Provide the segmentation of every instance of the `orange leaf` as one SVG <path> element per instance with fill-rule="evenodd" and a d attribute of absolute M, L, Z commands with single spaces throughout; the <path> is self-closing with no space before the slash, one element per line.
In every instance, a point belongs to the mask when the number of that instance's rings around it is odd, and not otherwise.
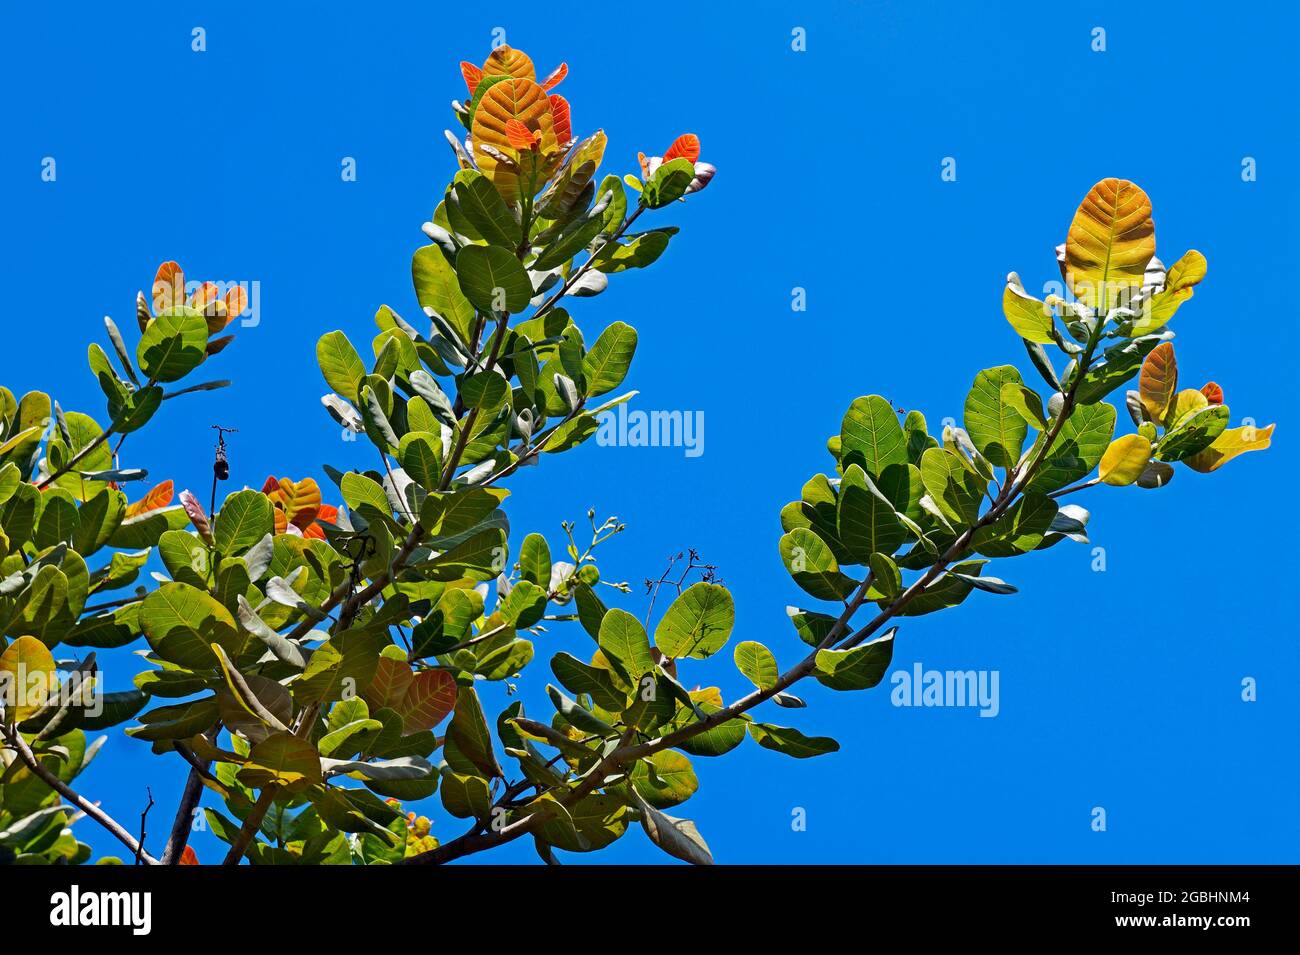
<path fill-rule="evenodd" d="M 520 122 L 512 118 L 507 121 L 505 131 L 509 145 L 517 150 L 533 150 L 537 145 L 540 139 Z"/>
<path fill-rule="evenodd" d="M 279 480 L 273 476 L 269 476 L 264 483 L 261 492 L 275 500 L 274 494 L 279 490 L 280 486 Z"/>
<path fill-rule="evenodd" d="M 302 535 L 305 539 L 313 539 L 326 540 L 326 536 L 322 527 L 318 524 L 312 524 L 303 530 Z"/>
<path fill-rule="evenodd" d="M 642 173 L 642 178 L 648 180 L 650 176 L 650 174 L 648 158 L 644 152 L 638 152 L 638 160 Z"/>
<path fill-rule="evenodd" d="M 540 83 L 544 90 L 548 91 L 554 88 L 567 77 L 568 71 L 567 63 L 562 63 Z"/>
<path fill-rule="evenodd" d="M 557 143 L 562 146 L 570 142 L 572 135 L 569 104 L 565 98 L 557 94 L 551 94 L 548 98 L 551 106 L 552 118 L 552 123 Z"/>
<path fill-rule="evenodd" d="M 184 290 L 185 282 L 183 271 L 177 262 L 170 261 L 162 263 L 157 270 L 152 290 L 152 300 L 155 313 L 171 307 L 184 304 L 185 298 Z"/>
<path fill-rule="evenodd" d="M 454 677 L 445 670 L 423 670 L 416 674 L 397 709 L 403 718 L 403 733 L 407 735 L 424 730 L 431 730 L 454 709 L 457 697 L 457 685 Z"/>
<path fill-rule="evenodd" d="M 155 510 L 168 506 L 172 501 L 174 488 L 173 481 L 169 479 L 156 486 L 149 491 L 139 500 L 129 505 L 125 510 L 124 519 L 128 519 Z"/>
<path fill-rule="evenodd" d="M 228 324 L 243 313 L 248 303 L 248 297 L 244 287 L 237 285 L 228 290 L 225 298 L 226 316 L 226 324 Z"/>
<path fill-rule="evenodd" d="M 196 852 L 192 847 L 187 845 L 183 850 L 178 865 L 201 865 Z"/>
<path fill-rule="evenodd" d="M 289 482 L 288 488 L 281 487 L 287 491 L 286 511 L 290 522 L 301 529 L 305 529 L 317 519 L 321 505 L 321 494 L 318 486 L 313 479 L 307 478 L 294 484 Z"/>
<path fill-rule="evenodd" d="M 467 61 L 460 62 L 460 68 L 468 89 L 468 93 L 472 98 L 483 75 L 482 70 L 473 64 Z"/>
<path fill-rule="evenodd" d="M 1211 405 L 1223 404 L 1224 399 L 1224 393 L 1221 387 L 1216 383 L 1212 381 L 1200 388 L 1201 392 L 1207 399 Z"/>
<path fill-rule="evenodd" d="M 507 45 L 503 45 L 493 50 L 484 64 L 482 71 L 482 76 L 507 76 L 535 83 L 535 68 L 530 58 L 524 53 Z"/>
<path fill-rule="evenodd" d="M 480 171 L 489 178 L 506 201 L 513 202 L 520 198 L 519 177 L 517 167 L 480 148 L 486 146 L 499 150 L 512 147 L 506 128 L 510 120 L 515 120 L 538 136 L 540 153 L 547 156 L 556 148 L 555 137 L 552 127 L 551 105 L 545 93 L 536 83 L 526 79 L 514 79 L 497 82 L 485 93 L 474 115 L 471 134 Z M 548 177 L 539 174 L 534 180 L 538 185 Z"/>
<path fill-rule="evenodd" d="M 195 291 L 190 300 L 190 306 L 202 312 L 210 304 L 220 300 L 220 291 L 214 283 L 204 281 Z"/>
<path fill-rule="evenodd" d="M 1173 345 L 1164 341 L 1149 353 L 1143 363 L 1139 380 L 1139 392 L 1142 403 L 1152 421 L 1163 422 L 1177 389 L 1177 368 Z"/>
<path fill-rule="evenodd" d="M 372 711 L 384 708 L 399 709 L 413 683 L 413 674 L 409 664 L 380 655 L 374 677 L 362 694 Z"/>
<path fill-rule="evenodd" d="M 662 157 L 662 161 L 666 163 L 677 158 L 684 158 L 693 163 L 698 160 L 700 153 L 700 145 L 698 137 L 693 134 L 684 134 L 676 139 Z"/>
<path fill-rule="evenodd" d="M 332 505 L 322 504 L 317 515 L 317 520 L 327 523 L 333 524 L 337 524 L 339 515 L 338 508 Z"/>

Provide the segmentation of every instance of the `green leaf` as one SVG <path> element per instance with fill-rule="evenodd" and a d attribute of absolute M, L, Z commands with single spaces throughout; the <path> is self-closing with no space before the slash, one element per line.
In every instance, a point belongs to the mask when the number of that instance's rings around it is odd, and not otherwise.
<path fill-rule="evenodd" d="M 443 767 L 440 789 L 443 806 L 450 815 L 464 819 L 472 818 L 487 819 L 491 809 L 492 801 L 487 780 L 479 776 L 455 773 L 448 767 Z"/>
<path fill-rule="evenodd" d="M 856 563 L 866 563 L 873 553 L 893 554 L 907 539 L 907 532 L 896 514 L 895 504 L 880 491 L 856 462 L 845 469 L 837 504 L 837 533 L 848 554 Z M 904 465 L 890 465 L 895 469 L 907 467 Z"/>
<path fill-rule="evenodd" d="M 891 403 L 876 394 L 855 399 L 843 418 L 840 437 L 841 455 L 844 464 L 857 463 L 871 476 L 879 476 L 889 464 L 907 464 L 907 445 L 902 427 Z"/>
<path fill-rule="evenodd" d="M 235 556 L 261 541 L 266 535 L 274 532 L 274 509 L 269 498 L 257 491 L 244 489 L 227 497 L 215 519 L 213 531 L 217 549 L 223 556 Z"/>
<path fill-rule="evenodd" d="M 734 660 L 739 670 L 760 690 L 765 690 L 775 686 L 779 676 L 778 666 L 774 656 L 763 644 L 753 641 L 744 641 L 737 644 L 734 651 Z"/>
<path fill-rule="evenodd" d="M 1048 426 L 1039 395 L 1024 384 L 1009 380 L 1000 389 L 1000 399 L 1002 404 L 1008 406 L 1017 412 L 1025 422 L 1041 431 L 1046 431 Z"/>
<path fill-rule="evenodd" d="M 734 602 L 729 592 L 720 585 L 704 582 L 698 582 L 679 595 L 670 606 L 655 631 L 655 644 L 664 655 L 671 658 L 691 657 L 701 659 L 709 657 L 723 646 L 729 638 L 734 622 Z"/>
<path fill-rule="evenodd" d="M 880 683 L 892 660 L 894 638 L 897 628 L 891 628 L 888 632 L 872 641 L 848 650 L 819 650 L 816 655 L 817 670 L 814 675 L 824 685 L 836 690 L 857 690 L 873 688 Z"/>
<path fill-rule="evenodd" d="M 550 586 L 552 564 L 549 547 L 545 538 L 534 532 L 526 536 L 521 545 L 519 559 L 520 571 L 523 579 L 545 588 Z"/>
<path fill-rule="evenodd" d="M 116 430 L 121 434 L 131 433 L 141 428 L 150 421 L 162 403 L 164 392 L 161 387 L 154 385 L 132 392 L 119 401 L 110 401 L 108 409 Z"/>
<path fill-rule="evenodd" d="M 674 858 L 696 865 L 712 865 L 713 861 L 709 848 L 693 822 L 661 813 L 642 799 L 640 803 L 640 823 L 650 840 Z"/>
<path fill-rule="evenodd" d="M 1062 426 L 1053 447 L 1027 485 L 1029 489 L 1045 493 L 1061 488 L 1086 476 L 1095 468 L 1109 444 L 1114 430 L 1116 415 L 1114 407 L 1105 403 L 1078 406 Z"/>
<path fill-rule="evenodd" d="M 560 716 L 567 722 L 578 730 L 603 736 L 611 735 L 617 732 L 611 726 L 552 685 L 547 685 L 547 692 Z"/>
<path fill-rule="evenodd" d="M 788 571 L 799 586 L 812 596 L 827 600 L 838 600 L 846 598 L 856 585 L 855 581 L 840 572 L 837 561 L 822 538 L 807 528 L 797 527 L 780 538 L 780 553 Z"/>
<path fill-rule="evenodd" d="M 289 733 L 282 732 L 272 734 L 252 747 L 246 764 L 236 773 L 240 783 L 258 789 L 273 785 L 281 786 L 296 790 L 322 781 L 320 760 L 316 749 L 307 741 Z"/>
<path fill-rule="evenodd" d="M 442 466 L 441 451 L 441 442 L 438 436 L 422 432 L 412 432 L 402 438 L 398 447 L 397 457 L 404 471 L 421 486 L 428 490 L 437 490 L 441 481 Z"/>
<path fill-rule="evenodd" d="M 366 368 L 359 355 L 344 333 L 338 329 L 320 337 L 316 347 L 317 360 L 327 383 L 332 390 L 350 401 L 357 402 L 360 387 L 366 376 Z"/>
<path fill-rule="evenodd" d="M 980 553 L 990 557 L 1005 557 L 1021 555 L 1037 548 L 1044 538 L 1058 511 L 1058 506 L 1054 500 L 1044 494 L 1030 490 L 1025 492 L 1008 511 L 991 524 L 980 528 L 972 538 L 972 546 Z"/>
<path fill-rule="evenodd" d="M 639 620 L 631 614 L 618 608 L 607 610 L 600 622 L 597 641 L 599 648 L 615 671 L 630 685 L 636 685 L 644 674 L 655 672 L 655 664 L 647 633 Z"/>
<path fill-rule="evenodd" d="M 669 808 L 684 802 L 698 790 L 699 782 L 688 758 L 675 750 L 668 749 L 659 751 L 633 765 L 630 777 L 632 786 L 645 802 L 657 809 Z"/>
<path fill-rule="evenodd" d="M 689 754 L 704 757 L 714 757 L 723 755 L 741 744 L 746 734 L 746 720 L 738 717 L 719 724 L 699 733 L 680 744 L 680 748 Z M 718 711 L 721 707 L 705 702 L 695 704 L 706 716 Z M 691 711 L 684 709 L 678 711 L 679 716 Z M 689 725 L 697 720 L 693 719 L 682 725 Z"/>
<path fill-rule="evenodd" d="M 627 703 L 627 695 L 615 686 L 610 671 L 589 665 L 567 653 L 560 652 L 551 658 L 551 670 L 563 686 L 575 695 L 587 694 L 597 706 L 610 712 L 621 712 Z"/>
<path fill-rule="evenodd" d="M 632 237 L 627 242 L 612 242 L 602 247 L 594 257 L 593 267 L 606 274 L 615 273 L 632 268 L 642 268 L 653 264 L 668 247 L 671 236 L 676 233 L 677 229 L 657 229 L 644 232 Z"/>
<path fill-rule="evenodd" d="M 448 727 L 446 736 L 447 742 L 453 745 L 456 753 L 467 762 L 461 764 L 486 779 L 497 778 L 503 775 L 493 752 L 491 736 L 476 692 L 471 688 L 462 688 L 458 694 L 452 720 Z M 457 771 L 461 771 L 461 766 L 453 766 Z M 453 763 L 450 754 L 447 762 Z"/>
<path fill-rule="evenodd" d="M 875 553 L 870 556 L 869 565 L 873 575 L 873 589 L 886 598 L 894 598 L 902 592 L 902 584 L 901 573 L 897 565 L 891 557 L 883 553 Z"/>
<path fill-rule="evenodd" d="M 219 643 L 235 661 L 240 658 L 245 642 L 228 610 L 208 594 L 188 584 L 172 582 L 163 584 L 146 597 L 141 608 L 140 623 L 149 644 L 162 660 L 190 670 L 211 670 L 216 664 L 209 645 Z"/>
<path fill-rule="evenodd" d="M 588 213 L 565 226 L 550 244 L 546 246 L 531 267 L 539 272 L 556 268 L 567 262 L 589 245 L 603 229 L 603 216 Z"/>
<path fill-rule="evenodd" d="M 1180 461 L 1197 453 L 1212 444 L 1227 427 L 1230 415 L 1228 407 L 1220 404 L 1202 409 L 1184 417 L 1178 425 L 1160 440 L 1156 454 L 1160 461 L 1173 462 Z"/>
<path fill-rule="evenodd" d="M 1006 385 L 1021 385 L 1020 373 L 1012 366 L 1004 365 L 979 372 L 965 401 L 964 412 L 965 427 L 976 449 L 996 467 L 1012 468 L 1018 461 L 1027 431 L 1027 421 L 1019 410 L 1003 400 L 1002 391 Z"/>
<path fill-rule="evenodd" d="M 456 272 L 461 290 L 468 301 L 479 311 L 485 314 L 517 313 L 526 308 L 534 293 L 527 272 L 512 252 L 495 246 L 467 246 L 457 253 Z"/>
<path fill-rule="evenodd" d="M 521 242 L 521 227 L 490 180 L 477 170 L 462 170 L 456 174 L 449 191 L 446 209 L 451 224 L 459 233 L 480 236 L 492 245 L 503 247 L 513 254 Z"/>
<path fill-rule="evenodd" d="M 383 454 L 394 453 L 398 448 L 400 441 L 385 408 L 386 403 L 372 383 L 382 382 L 384 380 L 373 376 L 367 379 L 368 383 L 362 386 L 360 396 L 360 410 L 365 431 L 372 442 Z M 379 386 L 387 393 L 387 386 L 382 384 Z"/>
<path fill-rule="evenodd" d="M 1132 379 L 1140 370 L 1145 359 L 1163 340 L 1157 336 L 1147 336 L 1107 348 L 1104 353 L 1104 360 L 1087 371 L 1076 392 L 1076 402 L 1082 405 L 1093 404 L 1100 401 L 1117 388 Z"/>
<path fill-rule="evenodd" d="M 924 487 L 946 518 L 961 526 L 973 525 L 979 519 L 979 511 L 986 485 L 983 481 L 969 470 L 958 454 L 945 448 L 932 448 L 924 452 L 920 468 Z"/>
<path fill-rule="evenodd" d="M 586 381 L 586 392 L 588 397 L 595 397 L 606 393 L 619 386 L 624 379 L 630 366 L 637 344 L 637 334 L 634 328 L 622 322 L 615 322 L 604 330 L 583 359 L 583 376 Z"/>
<path fill-rule="evenodd" d="M 751 736 L 763 747 L 796 758 L 807 758 L 838 751 L 839 745 L 837 741 L 828 737 L 808 737 L 796 729 L 763 723 L 752 723 L 747 725 Z"/>
<path fill-rule="evenodd" d="M 192 307 L 180 306 L 165 310 L 150 322 L 144 331 L 137 349 L 137 358 L 140 368 L 151 380 L 159 382 L 172 382 L 184 377 L 204 360 L 208 336 L 208 327 L 203 315 Z"/>
<path fill-rule="evenodd" d="M 650 179 L 644 185 L 642 200 L 650 208 L 660 208 L 682 198 L 694 177 L 694 163 L 684 158 L 679 158 L 661 164 Z"/>
<path fill-rule="evenodd" d="M 469 343 L 475 319 L 474 309 L 461 290 L 457 273 L 437 245 L 428 245 L 417 250 L 412 261 L 412 277 L 420 307 L 431 310 L 448 324 L 459 336 L 463 345 Z"/>

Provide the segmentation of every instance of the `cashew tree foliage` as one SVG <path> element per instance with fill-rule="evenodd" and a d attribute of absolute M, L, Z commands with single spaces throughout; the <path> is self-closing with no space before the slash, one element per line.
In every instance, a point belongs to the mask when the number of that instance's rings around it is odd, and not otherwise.
<path fill-rule="evenodd" d="M 514 532 L 505 514 L 511 475 L 590 439 L 603 412 L 634 396 L 618 393 L 636 349 L 636 330 L 621 322 L 585 332 L 572 315 L 626 270 L 653 265 L 677 231 L 671 224 L 631 229 L 701 192 L 715 175 L 692 135 L 682 135 L 659 157 L 639 156 L 639 175 L 600 174 L 605 133 L 575 135 L 559 67 L 541 80 L 526 54 L 502 45 L 480 66 L 461 63 L 466 99 L 451 104 L 463 131 L 447 134 L 458 166 L 411 261 L 419 322 L 380 305 L 368 349 L 333 330 L 316 344 L 327 414 L 374 449 L 370 469 L 327 472 L 336 487 L 278 477 L 217 499 L 220 457 L 208 503 L 166 481 L 133 496 L 146 472 L 120 464 L 124 442 L 168 400 L 230 383 L 180 384 L 233 340 L 222 331 L 247 306 L 239 290 L 188 282 L 175 262 L 160 267 L 151 295 L 137 296 L 138 344 L 107 321 L 108 350 L 92 344 L 87 358 L 107 402 L 101 418 L 63 409 L 45 393 L 0 393 L 0 678 L 3 688 L 0 860 L 83 863 L 93 854 L 71 831 L 82 816 L 112 832 L 135 864 L 192 864 L 188 838 L 196 810 L 228 848 L 225 864 L 439 864 L 528 837 L 544 860 L 603 849 L 635 826 L 667 854 L 695 864 L 713 861 L 696 823 L 672 814 L 699 787 L 691 759 L 718 758 L 746 741 L 800 760 L 837 751 L 834 739 L 808 736 L 778 718 L 807 704 L 791 690 L 809 678 L 836 692 L 873 689 L 889 668 L 899 619 L 950 609 L 972 595 L 1015 592 L 988 564 L 1086 537 L 1088 511 L 1061 499 L 1097 485 L 1158 490 L 1183 466 L 1207 474 L 1242 452 L 1268 447 L 1273 428 L 1233 427 L 1218 384 L 1180 389 L 1169 324 L 1206 274 L 1205 257 L 1191 250 L 1166 269 L 1156 255 L 1150 200 L 1133 182 L 1107 178 L 1090 189 L 1056 252 L 1061 293 L 1036 300 L 1012 272 L 1001 303 L 1036 380 L 1009 363 L 976 374 L 958 426 L 930 435 L 924 417 L 871 394 L 853 401 L 827 445 L 831 460 L 780 512 L 779 556 L 810 605 L 786 610 L 792 632 L 773 649 L 748 638 L 732 646 L 734 663 L 755 689 L 731 703 L 700 681 L 731 639 L 735 612 L 729 591 L 709 578 L 684 587 L 647 623 L 613 604 L 628 588 L 603 581 L 594 552 L 623 525 L 590 515 L 590 538 L 566 522 L 562 539 Z M 190 773 L 165 845 L 155 854 L 74 785 L 112 726 Z M 552 710 L 487 712 L 478 689 L 487 682 L 544 681 Z M 132 688 L 102 691 L 94 651 L 139 645 L 143 667 Z M 585 650 L 535 662 L 537 635 L 558 620 L 582 632 Z M 1118 394 L 1134 429 L 1116 437 L 1117 415 Z"/>

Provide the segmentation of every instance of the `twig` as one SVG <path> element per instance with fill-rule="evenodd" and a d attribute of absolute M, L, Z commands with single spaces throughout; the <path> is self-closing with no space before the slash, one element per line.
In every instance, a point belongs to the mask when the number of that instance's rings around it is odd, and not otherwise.
<path fill-rule="evenodd" d="M 142 865 L 141 855 L 144 850 L 144 845 L 147 834 L 146 829 L 147 817 L 150 810 L 155 804 L 152 795 L 150 787 L 146 786 L 146 791 L 148 798 L 148 802 L 141 814 L 140 827 L 140 833 L 135 854 L 135 865 Z"/>

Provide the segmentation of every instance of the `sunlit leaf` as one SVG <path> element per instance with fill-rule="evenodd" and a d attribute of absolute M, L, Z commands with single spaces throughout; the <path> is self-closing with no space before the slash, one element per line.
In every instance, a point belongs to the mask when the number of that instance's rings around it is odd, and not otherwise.
<path fill-rule="evenodd" d="M 1103 310 L 1115 304 L 1118 291 L 1141 286 L 1147 265 L 1155 253 L 1155 238 L 1149 197 L 1138 186 L 1126 180 L 1108 178 L 1097 183 L 1089 192 L 1079 207 L 1071 224 L 1065 246 L 1065 267 L 1075 295 L 1089 307 Z"/>
<path fill-rule="evenodd" d="M 1103 483 L 1114 486 L 1125 486 L 1133 483 L 1141 476 L 1147 465 L 1151 452 L 1151 443 L 1143 435 L 1132 434 L 1119 437 L 1110 444 L 1100 460 L 1099 469 L 1099 477 Z"/>

